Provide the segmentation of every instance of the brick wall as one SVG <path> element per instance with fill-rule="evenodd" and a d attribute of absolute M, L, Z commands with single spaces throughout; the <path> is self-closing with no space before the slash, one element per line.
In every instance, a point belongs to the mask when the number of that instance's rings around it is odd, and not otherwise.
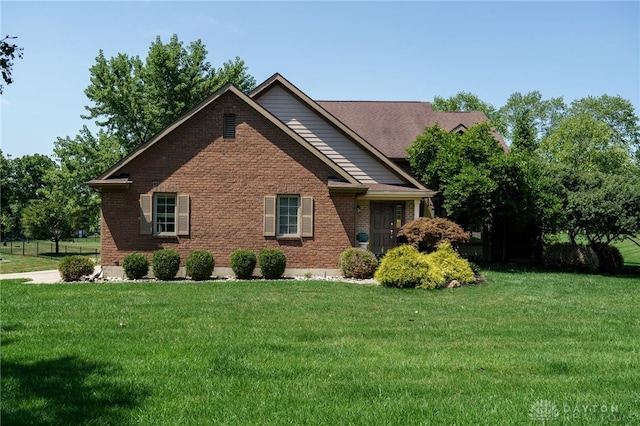
<path fill-rule="evenodd" d="M 329 195 L 326 179 L 336 174 L 329 167 L 270 122 L 229 92 L 204 109 L 122 168 L 121 173 L 127 173 L 133 182 L 128 190 L 105 191 L 102 196 L 102 263 L 106 266 L 121 265 L 123 257 L 129 253 L 142 252 L 150 256 L 155 249 L 175 248 L 184 260 L 189 253 L 198 249 L 211 250 L 217 267 L 228 267 L 230 253 L 238 247 L 257 251 L 276 246 L 286 252 L 288 268 L 336 268 L 341 251 L 354 245 L 355 223 L 355 195 Z M 263 205 L 264 195 L 293 194 L 314 197 L 314 237 L 288 240 L 263 236 Z M 190 236 L 158 237 L 140 234 L 139 194 L 154 192 L 174 192 L 190 195 Z M 221 138 L 224 113 L 236 113 L 236 137 L 232 139 Z"/>

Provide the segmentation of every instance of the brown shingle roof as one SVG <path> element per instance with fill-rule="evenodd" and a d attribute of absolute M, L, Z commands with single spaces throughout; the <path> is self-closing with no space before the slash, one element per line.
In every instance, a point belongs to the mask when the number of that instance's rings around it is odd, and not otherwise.
<path fill-rule="evenodd" d="M 466 128 L 488 120 L 484 112 L 446 112 L 434 111 L 428 102 L 359 101 L 315 101 L 323 108 L 345 124 L 374 146 L 390 159 L 406 158 L 406 149 L 425 129 L 437 123 L 447 131 L 451 131 L 462 125 Z M 505 144 L 501 136 L 496 133 L 496 138 L 505 149 Z"/>

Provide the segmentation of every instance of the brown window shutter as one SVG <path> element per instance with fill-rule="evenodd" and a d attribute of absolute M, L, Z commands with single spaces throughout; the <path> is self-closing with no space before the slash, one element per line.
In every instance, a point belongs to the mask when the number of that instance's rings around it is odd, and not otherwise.
<path fill-rule="evenodd" d="M 313 201 L 313 197 L 301 197 L 301 237 L 313 237 L 313 213 L 314 208 Z"/>
<path fill-rule="evenodd" d="M 190 202 L 189 195 L 185 194 L 177 194 L 177 235 L 189 235 L 190 219 Z"/>
<path fill-rule="evenodd" d="M 265 196 L 264 199 L 264 229 L 263 227 L 264 236 L 276 236 L 276 196 Z"/>
<path fill-rule="evenodd" d="M 153 202 L 151 194 L 140 194 L 139 202 L 140 206 L 140 234 L 148 235 L 152 234 L 153 220 Z"/>

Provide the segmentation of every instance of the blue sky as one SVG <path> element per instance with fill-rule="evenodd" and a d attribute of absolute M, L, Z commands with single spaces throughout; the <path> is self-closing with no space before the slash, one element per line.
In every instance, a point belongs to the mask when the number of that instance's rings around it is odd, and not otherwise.
<path fill-rule="evenodd" d="M 615 2 L 522 2 L 518 1 L 470 2 L 242 2 L 199 1 L 195 2 L 125 1 L 95 2 L 81 1 L 0 1 L 1 33 L 18 36 L 16 43 L 24 48 L 24 58 L 16 61 L 12 72 L 16 83 L 5 87 L 1 97 L 1 149 L 13 157 L 38 153 L 50 155 L 57 137 L 75 137 L 84 124 L 92 126 L 90 121 L 79 118 L 88 102 L 83 90 L 89 85 L 89 70 L 101 48 L 108 59 L 121 52 L 145 58 L 150 45 L 159 35 L 165 43 L 175 33 L 185 44 L 201 38 L 209 52 L 208 61 L 217 67 L 239 55 L 259 84 L 277 71 L 315 100 L 379 100 L 432 101 L 435 96 L 451 97 L 460 91 L 470 92 L 499 108 L 513 92 L 540 91 L 544 98 L 563 96 L 567 102 L 586 96 L 619 95 L 631 101 L 640 113 L 640 1 Z"/>

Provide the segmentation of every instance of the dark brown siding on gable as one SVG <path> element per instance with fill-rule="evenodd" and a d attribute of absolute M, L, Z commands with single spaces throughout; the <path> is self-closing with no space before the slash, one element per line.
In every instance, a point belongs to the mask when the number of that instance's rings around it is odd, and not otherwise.
<path fill-rule="evenodd" d="M 132 182 L 128 190 L 102 192 L 103 234 L 102 261 L 105 266 L 121 265 L 123 257 L 129 253 L 144 252 L 150 256 L 153 249 L 170 248 L 179 250 L 183 263 L 189 253 L 198 249 L 210 250 L 214 255 L 216 266 L 228 267 L 230 254 L 236 247 L 258 251 L 264 248 L 279 247 L 286 252 L 288 268 L 336 268 L 341 251 L 351 246 L 355 225 L 355 195 L 329 196 L 327 181 L 335 172 L 282 131 L 232 94 L 226 94 L 197 114 L 124 167 L 121 173 L 128 173 Z M 264 196 L 292 193 L 313 198 L 313 236 L 286 240 L 264 235 Z M 162 237 L 140 234 L 140 195 L 156 191 L 174 193 L 190 197 L 188 235 Z M 224 119 L 232 110 L 237 123 L 235 139 L 223 138 Z"/>

